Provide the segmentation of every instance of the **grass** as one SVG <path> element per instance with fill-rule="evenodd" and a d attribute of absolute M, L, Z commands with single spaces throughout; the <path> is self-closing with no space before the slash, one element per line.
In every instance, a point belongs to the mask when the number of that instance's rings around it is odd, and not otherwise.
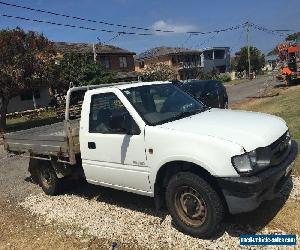
<path fill-rule="evenodd" d="M 57 117 L 57 114 L 53 111 L 43 111 L 45 112 L 41 112 L 39 115 L 31 116 L 24 116 L 16 118 L 8 119 L 7 120 L 7 125 L 6 132 L 11 132 L 25 129 L 29 129 L 29 128 L 41 126 L 61 121 L 61 119 Z"/>
<path fill-rule="evenodd" d="M 229 86 L 241 84 L 251 81 L 247 78 L 241 78 L 243 79 L 238 79 L 232 80 L 228 82 L 224 82 L 223 84 Z M 267 77 L 267 75 L 257 75 L 256 78 L 260 78 Z"/>
<path fill-rule="evenodd" d="M 279 96 L 251 101 L 246 102 L 238 104 L 232 106 L 233 109 L 240 109 L 261 112 L 272 114 L 280 117 L 284 119 L 287 123 L 293 138 L 297 141 L 297 142 L 300 147 L 300 86 L 295 86 L 285 90 L 281 90 Z M 295 164 L 295 170 L 293 174 L 300 175 L 300 158 L 298 154 Z M 272 126 L 270 123 L 270 128 Z"/>

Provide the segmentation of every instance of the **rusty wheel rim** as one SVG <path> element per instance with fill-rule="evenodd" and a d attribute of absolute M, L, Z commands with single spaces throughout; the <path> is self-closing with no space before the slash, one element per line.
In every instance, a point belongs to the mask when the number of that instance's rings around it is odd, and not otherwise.
<path fill-rule="evenodd" d="M 207 207 L 205 203 L 200 194 L 196 190 L 191 187 L 186 186 L 182 186 L 177 188 L 175 195 L 175 208 L 176 212 L 182 221 L 187 224 L 193 227 L 197 227 L 201 226 L 205 222 L 207 215 Z"/>

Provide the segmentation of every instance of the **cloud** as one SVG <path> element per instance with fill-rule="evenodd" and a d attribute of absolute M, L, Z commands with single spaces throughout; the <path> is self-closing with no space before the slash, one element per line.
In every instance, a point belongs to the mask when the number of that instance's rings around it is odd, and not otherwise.
<path fill-rule="evenodd" d="M 170 22 L 162 20 L 158 20 L 160 21 L 156 21 L 152 26 L 152 29 L 155 30 L 163 30 L 174 31 L 174 33 L 170 33 L 156 32 L 158 35 L 162 35 L 178 33 L 183 33 L 196 30 L 196 26 L 192 25 L 174 24 Z"/>

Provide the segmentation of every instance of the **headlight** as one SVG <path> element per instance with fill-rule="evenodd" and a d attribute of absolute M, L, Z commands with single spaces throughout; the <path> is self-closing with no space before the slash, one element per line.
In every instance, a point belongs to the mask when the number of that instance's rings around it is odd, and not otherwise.
<path fill-rule="evenodd" d="M 265 148 L 258 148 L 255 150 L 245 153 L 246 154 L 239 155 L 232 157 L 232 163 L 236 170 L 240 173 L 249 173 L 253 171 L 257 171 L 262 169 L 270 165 L 271 159 L 271 150 L 267 147 L 263 147 Z"/>
<path fill-rule="evenodd" d="M 252 171 L 253 169 L 253 167 L 252 167 L 249 155 L 246 153 L 247 154 L 239 155 L 232 157 L 232 163 L 235 168 L 236 169 L 238 173 L 248 173 Z"/>

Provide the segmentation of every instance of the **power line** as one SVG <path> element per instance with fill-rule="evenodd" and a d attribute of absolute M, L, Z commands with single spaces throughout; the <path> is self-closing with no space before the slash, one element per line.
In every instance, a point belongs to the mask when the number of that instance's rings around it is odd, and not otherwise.
<path fill-rule="evenodd" d="M 127 35 L 135 35 L 146 36 L 155 35 L 152 33 L 138 33 L 134 32 L 118 31 L 103 29 L 99 29 L 90 27 L 74 25 L 68 24 L 60 23 L 44 20 L 36 19 L 32 19 L 18 16 L 14 16 L 5 14 L 0 14 L 0 16 L 22 20 L 48 24 L 59 26 L 82 29 L 86 30 L 95 31 L 99 31 L 103 32 L 120 34 Z M 212 31 L 206 32 L 186 32 L 184 33 L 192 35 L 207 34 L 215 33 L 217 34 L 221 32 L 238 29 L 242 27 L 243 26 L 239 25 L 237 26 L 225 29 Z"/>
<path fill-rule="evenodd" d="M 154 34 L 148 33 L 141 33 L 131 32 L 119 31 L 119 32 L 111 30 L 102 29 L 98 29 L 89 27 L 66 24 L 48 21 L 46 20 L 32 19 L 23 17 L 15 16 L 4 14 L 0 14 L 0 16 L 22 20 L 26 21 L 30 21 L 39 23 L 52 24 L 50 25 L 62 26 L 72 28 L 82 29 L 87 30 L 94 31 L 98 31 L 110 33 L 114 33 L 130 35 L 138 35 L 145 36 L 152 35 Z"/>
<path fill-rule="evenodd" d="M 238 46 L 241 42 L 244 31 L 242 30 L 241 29 L 240 34 L 236 42 L 236 43 L 233 44 L 233 46 L 231 46 L 231 50 L 235 49 L 237 46 L 238 48 Z"/>
<path fill-rule="evenodd" d="M 198 47 L 200 49 L 202 48 L 200 47 L 214 39 L 217 35 L 219 33 L 215 33 L 217 34 L 214 34 L 208 38 L 204 40 L 204 41 L 199 44 L 197 44 L 199 45 L 195 47 Z"/>
<path fill-rule="evenodd" d="M 185 44 L 187 44 L 187 42 L 191 39 L 192 35 L 193 34 L 189 34 L 189 36 L 182 42 L 181 47 L 184 47 Z"/>
<path fill-rule="evenodd" d="M 59 16 L 67 18 L 75 19 L 76 20 L 85 21 L 89 22 L 102 24 L 111 26 L 115 26 L 123 28 L 137 29 L 140 30 L 149 31 L 153 31 L 149 28 L 143 28 L 134 26 L 130 26 L 119 24 L 110 23 L 102 21 L 93 20 L 91 19 L 74 16 L 69 15 L 61 13 L 58 13 L 50 11 L 23 6 L 0 1 L 0 4 L 12 7 L 24 9 L 37 12 L 44 13 L 52 15 Z M 165 32 L 169 32 L 167 31 L 162 31 Z M 156 31 L 160 31 L 162 30 L 158 30 Z"/>
<path fill-rule="evenodd" d="M 44 13 L 57 16 L 74 19 L 76 20 L 102 24 L 106 25 L 119 27 L 124 28 L 134 29 L 154 32 L 173 33 L 178 33 L 174 30 L 170 30 L 156 29 L 140 27 L 135 26 L 131 26 L 120 24 L 111 23 L 107 22 L 90 19 L 81 17 L 74 16 L 61 13 L 58 13 L 46 10 L 38 9 L 25 6 L 18 5 L 0 1 L 0 4 L 7 6 L 24 9 L 37 12 Z M 218 30 L 209 31 L 207 32 L 197 31 L 192 31 L 184 32 L 184 33 L 196 35 L 207 34 L 223 32 L 227 31 L 241 28 L 241 25 L 238 25 L 227 28 Z M 126 32 L 123 31 L 118 33 L 126 34 L 138 34 L 134 32 Z M 111 33 L 113 32 L 117 33 L 119 32 L 117 31 L 110 31 Z M 143 35 L 149 34 L 147 33 L 145 34 L 140 34 Z"/>
<path fill-rule="evenodd" d="M 217 30 L 209 31 L 207 32 L 193 31 L 186 32 L 187 34 L 198 35 L 210 34 L 214 33 L 219 34 L 217 33 L 223 32 L 235 30 L 239 29 L 243 26 L 241 25 L 235 25 L 237 26 L 233 26 L 228 28 Z"/>
<path fill-rule="evenodd" d="M 294 30 L 282 29 L 270 29 L 253 23 L 249 22 L 248 21 L 248 25 L 252 27 L 257 30 L 262 31 L 269 34 L 278 35 L 282 37 L 286 36 L 282 33 L 284 32 L 291 32 Z"/>
<path fill-rule="evenodd" d="M 123 34 L 119 33 L 117 34 L 111 38 L 104 42 L 104 44 L 106 44 L 116 39 L 122 35 Z"/>
<path fill-rule="evenodd" d="M 155 29 L 142 27 L 132 26 L 121 24 L 112 23 L 86 18 L 59 13 L 51 11 L 34 8 L 29 7 L 0 1 L 0 4 L 11 7 L 24 9 L 37 12 L 44 13 L 57 16 L 74 19 L 76 20 L 102 24 L 106 25 L 139 30 L 160 32 L 167 33 L 176 33 L 176 31 L 172 30 Z M 223 32 L 227 31 L 232 30 L 238 29 L 245 26 L 245 22 L 243 25 L 238 25 L 223 29 L 210 31 L 206 32 L 198 31 L 188 31 L 183 33 L 196 35 L 203 34 L 207 34 Z M 277 34 L 281 36 L 284 35 L 278 32 L 290 32 L 293 30 L 281 29 L 277 29 L 273 30 L 257 25 L 253 23 L 249 23 L 253 28 L 272 34 Z M 116 31 L 102 29 L 101 31 L 112 33 L 131 34 L 135 34 L 133 35 L 139 34 L 134 32 Z M 58 24 L 60 26 L 73 27 L 77 27 L 76 25 L 62 24 Z M 35 20 L 38 22 L 44 22 L 50 24 L 57 24 L 57 23 L 47 21 Z M 92 30 L 97 30 L 93 28 L 79 26 L 85 29 Z M 142 35 L 151 35 L 148 33 L 139 33 Z M 18 17 L 20 19 L 26 20 L 26 18 Z M 11 17 L 13 16 L 8 16 Z"/>

